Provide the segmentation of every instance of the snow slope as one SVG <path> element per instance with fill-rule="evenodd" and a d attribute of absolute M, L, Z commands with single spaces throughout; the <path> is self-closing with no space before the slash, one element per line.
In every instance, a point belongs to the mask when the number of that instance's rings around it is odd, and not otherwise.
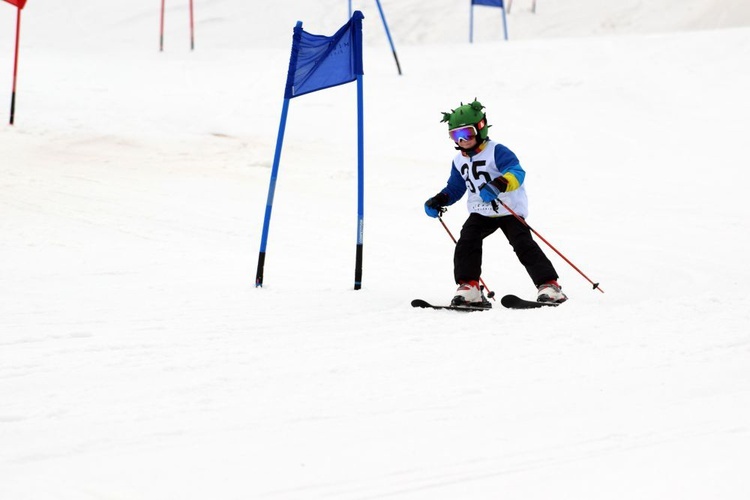
<path fill-rule="evenodd" d="M 354 2 L 365 18 L 365 213 L 363 290 L 352 291 L 356 234 L 356 98 L 353 84 L 305 96 L 291 102 L 274 208 L 263 289 L 253 286 L 293 25 L 299 18 L 312 33 L 330 34 L 346 20 L 346 2 L 279 0 L 272 7 L 235 0 L 196 0 L 196 51 L 189 52 L 186 3 L 168 3 L 165 52 L 158 53 L 158 2 L 139 0 L 117 4 L 30 0 L 24 11 L 16 125 L 0 128 L 0 498 L 13 500 L 82 499 L 640 499 L 746 499 L 750 494 L 746 465 L 750 459 L 750 316 L 745 299 L 750 247 L 745 144 L 750 113 L 750 6 L 743 1 L 538 2 L 536 15 L 525 0 L 515 0 L 509 20 L 511 42 L 500 42 L 498 10 L 477 7 L 476 44 L 468 45 L 468 6 L 447 0 L 382 2 L 405 74 L 398 77 L 374 2 Z M 513 312 L 500 308 L 469 315 L 410 309 L 412 297 L 445 302 L 452 296 L 452 242 L 438 222 L 424 216 L 422 203 L 445 185 L 453 151 L 439 113 L 477 96 L 487 107 L 493 137 L 516 151 L 528 173 L 530 224 L 607 291 L 601 295 L 548 248 L 570 302 L 554 310 Z M 534 288 L 501 236 L 486 241 L 484 279 L 496 292 L 533 296 Z M 15 16 L 11 5 L 0 8 L 0 84 L 9 103 Z M 445 222 L 456 235 L 466 214 L 461 201 L 447 212 Z"/>

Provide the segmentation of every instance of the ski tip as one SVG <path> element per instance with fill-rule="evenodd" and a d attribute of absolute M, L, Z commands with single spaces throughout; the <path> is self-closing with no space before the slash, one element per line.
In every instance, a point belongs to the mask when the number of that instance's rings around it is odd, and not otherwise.
<path fill-rule="evenodd" d="M 521 301 L 522 299 L 514 295 L 504 295 L 501 299 L 501 303 L 504 307 L 509 308 Z"/>
<path fill-rule="evenodd" d="M 501 298 L 501 304 L 505 307 L 511 309 L 533 309 L 547 307 L 557 307 L 560 303 L 529 301 L 514 295 L 506 295 Z"/>
<path fill-rule="evenodd" d="M 488 303 L 481 306 L 472 306 L 450 305 L 435 305 L 421 299 L 416 299 L 411 302 L 412 307 L 419 308 L 423 308 L 439 310 L 448 310 L 469 312 L 476 311 L 483 311 L 490 310 L 492 306 Z"/>

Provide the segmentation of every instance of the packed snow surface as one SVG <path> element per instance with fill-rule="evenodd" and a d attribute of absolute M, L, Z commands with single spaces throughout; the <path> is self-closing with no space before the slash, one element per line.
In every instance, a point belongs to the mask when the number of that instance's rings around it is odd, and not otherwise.
<path fill-rule="evenodd" d="M 195 51 L 189 51 L 189 1 L 166 1 L 164 51 L 159 51 L 159 1 L 30 0 L 23 11 L 15 125 L 0 125 L 0 499 L 7 500 L 399 499 L 745 500 L 750 497 L 750 307 L 750 215 L 747 149 L 750 111 L 750 4 L 745 0 L 570 0 L 558 2 L 515 0 L 507 17 L 510 41 L 503 41 L 501 9 L 476 6 L 474 44 L 468 44 L 469 5 L 451 0 L 381 2 L 403 71 L 399 77 L 375 1 L 353 1 L 364 19 L 365 222 L 362 290 L 353 290 L 357 225 L 357 120 L 355 83 L 291 100 L 271 221 L 263 287 L 255 288 L 255 276 L 294 23 L 313 33 L 330 35 L 347 20 L 347 1 L 195 0 Z M 424 215 L 423 202 L 445 186 L 454 152 L 440 114 L 477 97 L 487 108 L 491 137 L 513 149 L 527 171 L 531 226 L 604 290 L 601 294 L 548 246 L 544 246 L 571 300 L 555 309 L 466 313 L 412 309 L 412 298 L 444 303 L 453 296 L 452 241 L 439 222 Z M 485 242 L 483 278 L 491 290 L 534 298 L 535 289 L 501 234 Z M 4 1 L 0 5 L 0 102 L 10 103 L 17 10 Z M 443 218 L 456 236 L 467 214 L 460 201 Z"/>

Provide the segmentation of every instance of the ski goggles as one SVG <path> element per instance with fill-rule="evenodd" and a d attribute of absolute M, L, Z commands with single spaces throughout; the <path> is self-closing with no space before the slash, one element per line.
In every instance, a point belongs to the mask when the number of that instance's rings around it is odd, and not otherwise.
<path fill-rule="evenodd" d="M 473 139 L 477 136 L 477 130 L 473 125 L 469 125 L 456 128 L 449 130 L 450 137 L 454 142 L 458 143 L 462 141 L 469 141 Z"/>

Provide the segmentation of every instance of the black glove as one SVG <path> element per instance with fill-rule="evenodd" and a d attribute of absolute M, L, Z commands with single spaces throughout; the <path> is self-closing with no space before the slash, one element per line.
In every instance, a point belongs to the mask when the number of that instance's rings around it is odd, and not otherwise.
<path fill-rule="evenodd" d="M 436 195 L 425 202 L 424 207 L 425 211 L 427 215 L 434 218 L 438 217 L 442 208 L 448 203 L 449 199 L 448 195 L 442 192 L 441 192 Z"/>

